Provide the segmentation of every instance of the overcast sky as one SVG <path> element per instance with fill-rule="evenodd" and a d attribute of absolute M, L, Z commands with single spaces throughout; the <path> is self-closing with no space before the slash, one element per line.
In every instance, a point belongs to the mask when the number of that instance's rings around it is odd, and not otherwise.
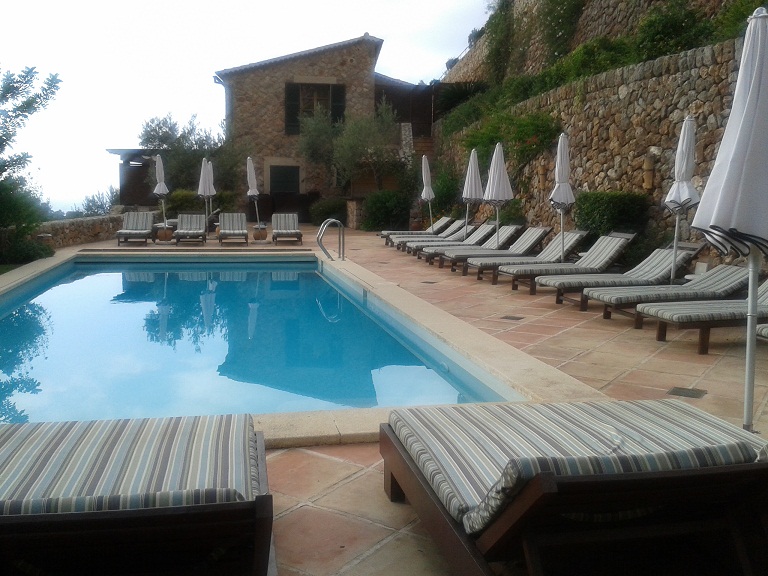
<path fill-rule="evenodd" d="M 445 62 L 462 54 L 471 31 L 486 24 L 488 0 L 335 0 L 249 0 L 220 0 L 212 3 L 195 0 L 157 0 L 151 3 L 127 3 L 110 0 L 31 0 L 27 2 L 6 2 L 2 9 L 3 26 L 0 35 L 0 71 L 17 73 L 25 67 L 36 67 L 42 77 L 56 72 L 62 81 L 59 92 L 47 109 L 32 116 L 17 138 L 13 151 L 29 152 L 33 157 L 28 173 L 55 209 L 69 210 L 88 196 L 118 185 L 118 157 L 107 153 L 106 149 L 138 147 L 138 135 L 145 120 L 170 114 L 183 125 L 194 113 L 203 128 L 218 129 L 224 117 L 224 88 L 213 83 L 214 72 L 363 36 L 365 32 L 384 40 L 376 72 L 414 83 L 438 79 L 445 70 Z"/>

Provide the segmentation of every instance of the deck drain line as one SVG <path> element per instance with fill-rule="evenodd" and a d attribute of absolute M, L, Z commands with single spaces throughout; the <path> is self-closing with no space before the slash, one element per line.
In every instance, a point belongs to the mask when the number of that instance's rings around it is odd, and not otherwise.
<path fill-rule="evenodd" d="M 434 281 L 423 281 L 420 283 L 429 284 L 435 284 L 438 282 Z"/>
<path fill-rule="evenodd" d="M 500 318 L 504 320 L 517 321 L 521 320 L 525 317 L 509 316 L 503 316 Z"/>
<path fill-rule="evenodd" d="M 693 389 L 677 387 L 674 387 L 668 391 L 668 394 L 673 395 L 684 397 L 693 398 L 700 398 L 706 395 L 707 391 L 699 389 Z"/>

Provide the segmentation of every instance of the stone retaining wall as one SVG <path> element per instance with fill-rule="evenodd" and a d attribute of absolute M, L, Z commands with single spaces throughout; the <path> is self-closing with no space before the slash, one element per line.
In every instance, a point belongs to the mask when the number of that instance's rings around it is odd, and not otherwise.
<path fill-rule="evenodd" d="M 123 215 L 109 215 L 103 216 L 82 218 L 51 221 L 42 223 L 36 232 L 38 236 L 43 235 L 40 240 L 50 243 L 54 249 L 76 245 L 108 240 L 116 240 L 116 232 L 122 228 L 123 222 Z"/>
<path fill-rule="evenodd" d="M 648 234 L 669 235 L 674 228 L 674 217 L 661 204 L 673 181 L 674 158 L 682 122 L 688 114 L 694 117 L 697 125 L 694 185 L 702 191 L 711 170 L 730 110 L 742 44 L 739 39 L 604 73 L 551 91 L 514 106 L 511 112 L 523 114 L 544 110 L 556 117 L 569 137 L 572 175 L 571 181 L 575 191 L 596 190 L 621 190 L 647 194 L 653 204 Z M 518 189 L 528 189 L 524 198 L 524 210 L 528 223 L 550 225 L 559 230 L 559 217 L 550 206 L 548 197 L 554 185 L 555 142 L 550 150 L 525 167 Z M 461 146 L 462 134 L 458 133 L 444 143 L 443 155 L 465 170 L 469 152 Z M 694 218 L 691 210 L 688 220 L 683 222 L 683 239 L 689 239 L 688 223 Z M 565 227 L 573 227 L 573 221 L 569 215 Z"/>

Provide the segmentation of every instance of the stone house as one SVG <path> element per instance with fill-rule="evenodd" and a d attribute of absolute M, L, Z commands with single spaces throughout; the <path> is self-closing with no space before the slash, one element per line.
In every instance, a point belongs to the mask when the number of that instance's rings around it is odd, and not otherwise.
<path fill-rule="evenodd" d="M 302 220 L 308 219 L 308 205 L 317 198 L 338 192 L 327 188 L 328 179 L 323 167 L 307 163 L 299 153 L 300 117 L 313 113 L 318 104 L 329 110 L 334 120 L 356 117 L 372 117 L 375 113 L 376 105 L 384 97 L 391 103 L 403 128 L 402 149 L 411 154 L 414 137 L 420 143 L 419 148 L 431 148 L 433 86 L 411 84 L 376 73 L 375 68 L 383 41 L 366 33 L 360 37 L 292 54 L 216 72 L 215 80 L 225 87 L 227 137 L 254 161 L 259 188 L 263 196 L 259 206 L 262 219 L 269 218 L 272 212 L 298 212 Z M 371 179 L 357 179 L 349 192 L 353 197 L 361 197 L 375 188 Z"/>

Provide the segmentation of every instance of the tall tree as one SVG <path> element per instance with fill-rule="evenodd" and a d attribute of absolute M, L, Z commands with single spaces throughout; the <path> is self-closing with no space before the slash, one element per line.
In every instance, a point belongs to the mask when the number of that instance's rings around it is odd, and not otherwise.
<path fill-rule="evenodd" d="M 34 68 L 26 68 L 20 73 L 5 72 L 0 81 L 0 262 L 21 263 L 46 255 L 49 250 L 29 242 L 28 237 L 42 219 L 45 206 L 38 192 L 30 187 L 21 172 L 28 165 L 30 157 L 25 153 L 8 154 L 8 149 L 13 143 L 19 130 L 24 126 L 29 116 L 46 107 L 56 94 L 60 82 L 57 75 L 50 75 L 39 85 L 37 78 L 38 74 Z"/>

